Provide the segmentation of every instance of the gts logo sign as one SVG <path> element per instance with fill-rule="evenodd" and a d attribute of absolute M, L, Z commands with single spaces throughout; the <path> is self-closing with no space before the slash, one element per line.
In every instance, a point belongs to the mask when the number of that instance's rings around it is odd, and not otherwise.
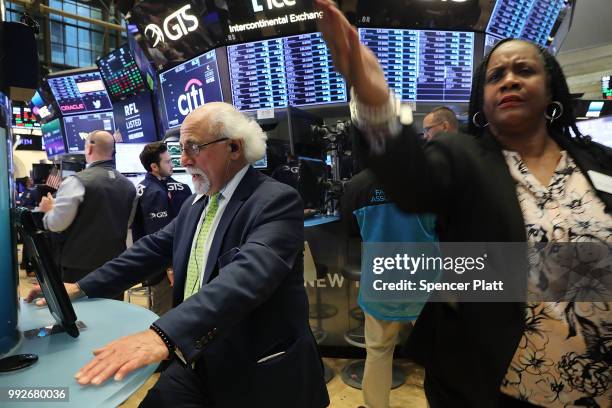
<path fill-rule="evenodd" d="M 149 214 L 149 218 L 151 219 L 160 218 L 165 218 L 168 216 L 167 211 L 162 211 L 160 212 L 156 212 L 158 213 L 153 212 Z"/>
<path fill-rule="evenodd" d="M 267 10 L 270 10 L 282 8 L 286 6 L 293 6 L 296 4 L 296 0 L 252 0 L 253 11 L 258 12 L 264 11 L 264 7 L 259 3 L 262 2 L 266 6 Z"/>

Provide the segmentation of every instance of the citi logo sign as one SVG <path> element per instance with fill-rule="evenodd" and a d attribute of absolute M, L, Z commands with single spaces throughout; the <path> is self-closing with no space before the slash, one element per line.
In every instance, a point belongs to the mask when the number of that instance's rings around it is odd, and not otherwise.
<path fill-rule="evenodd" d="M 161 42 L 165 42 L 166 37 L 170 40 L 175 41 L 181 38 L 191 32 L 196 30 L 199 25 L 199 21 L 196 16 L 186 13 L 192 6 L 188 4 L 166 17 L 163 22 L 163 30 L 157 24 L 150 24 L 146 26 L 144 32 L 153 42 L 153 47 L 155 47 Z"/>
<path fill-rule="evenodd" d="M 293 6 L 296 4 L 296 0 L 252 0 L 253 11 L 258 12 L 264 11 L 264 5 L 266 10 L 271 10 L 278 9 L 282 8 L 286 6 Z"/>
<path fill-rule="evenodd" d="M 179 96 L 178 101 L 178 108 L 181 114 L 185 116 L 198 107 L 204 104 L 205 102 L 203 90 L 202 88 L 203 84 L 200 80 L 194 78 L 188 81 L 184 89 L 185 93 Z"/>
<path fill-rule="evenodd" d="M 78 104 L 64 105 L 60 106 L 61 111 L 66 111 L 81 110 L 85 109 L 83 102 Z"/>

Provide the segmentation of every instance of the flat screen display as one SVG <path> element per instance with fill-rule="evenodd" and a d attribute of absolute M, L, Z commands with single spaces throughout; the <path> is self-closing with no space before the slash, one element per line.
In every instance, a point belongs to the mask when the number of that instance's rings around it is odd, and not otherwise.
<path fill-rule="evenodd" d="M 347 102 L 347 92 L 345 83 L 342 77 L 334 68 L 330 52 L 320 33 L 305 34 L 282 38 L 288 102 L 292 106 L 298 106 Z"/>
<path fill-rule="evenodd" d="M 593 117 L 595 118 L 600 116 L 601 112 L 602 109 L 604 105 L 604 101 L 590 101 L 588 109 L 586 113 L 586 117 Z"/>
<path fill-rule="evenodd" d="M 113 104 L 113 111 L 116 130 L 121 136 L 119 140 L 124 143 L 132 143 L 153 142 L 157 140 L 157 130 L 150 92 L 143 92 Z"/>
<path fill-rule="evenodd" d="M 257 169 L 267 169 L 268 165 L 267 156 L 267 154 L 264 154 L 264 157 L 254 163 L 253 162 L 253 167 Z"/>
<path fill-rule="evenodd" d="M 400 29 L 385 29 L 359 28 L 360 40 L 376 54 L 382 66 L 389 85 L 402 101 L 461 102 L 469 101 L 472 81 L 474 53 L 474 32 L 427 31 Z"/>
<path fill-rule="evenodd" d="M 502 38 L 489 34 L 485 34 L 485 41 L 483 51 L 483 55 L 486 56 L 493 48 L 498 42 L 502 40 Z"/>
<path fill-rule="evenodd" d="M 36 91 L 29 104 L 30 109 L 40 123 L 45 123 L 58 117 L 58 109 L 55 103 L 55 100 L 49 88 L 48 82 L 45 81 L 37 91 Z"/>
<path fill-rule="evenodd" d="M 65 141 L 62 132 L 61 123 L 59 118 L 51 121 L 43 125 L 42 124 L 43 140 L 44 144 L 46 153 L 49 158 L 66 153 Z"/>
<path fill-rule="evenodd" d="M 520 38 L 534 42 L 543 46 L 547 45 L 549 36 L 558 17 L 560 12 L 564 6 L 564 0 L 497 0 L 491 18 L 488 23 L 486 30 L 487 32 L 503 38 Z"/>
<path fill-rule="evenodd" d="M 233 105 L 239 110 L 249 111 L 250 110 L 280 108 L 287 106 L 287 92 L 282 39 L 275 39 L 242 44 L 227 47 Z"/>
<path fill-rule="evenodd" d="M 171 158 L 173 169 L 176 172 L 184 172 L 185 170 L 181 164 L 181 159 L 180 142 L 166 142 L 167 149 L 169 154 Z"/>
<path fill-rule="evenodd" d="M 104 57 L 100 58 L 97 62 L 101 74 L 111 99 L 115 101 L 134 95 L 145 90 L 146 86 L 141 73 L 131 53 L 127 44 L 126 44 Z"/>
<path fill-rule="evenodd" d="M 581 121 L 577 121 L 576 124 L 582 134 L 590 136 L 594 141 L 609 147 L 612 148 L 612 116 L 607 116 L 599 118 Z"/>
<path fill-rule="evenodd" d="M 602 77 L 602 88 L 603 98 L 605 99 L 612 100 L 611 76 L 609 75 L 607 76 Z"/>
<path fill-rule="evenodd" d="M 78 73 L 48 78 L 48 82 L 60 110 L 63 115 L 67 115 L 108 110 L 112 109 L 112 105 L 101 77 L 98 70 L 89 72 Z"/>
<path fill-rule="evenodd" d="M 186 116 L 196 108 L 206 103 L 216 101 L 223 101 L 221 86 L 215 51 L 213 50 L 160 74 L 159 79 L 165 109 L 167 124 L 169 128 L 180 126 Z"/>
<path fill-rule="evenodd" d="M 65 134 L 68 148 L 68 152 L 79 152 L 84 150 L 85 141 L 89 133 L 96 130 L 105 130 L 113 134 L 115 128 L 113 114 L 112 112 L 102 112 L 98 113 L 86 114 L 82 115 L 68 116 L 63 118 Z"/>
<path fill-rule="evenodd" d="M 139 156 L 146 145 L 146 143 L 116 143 L 116 150 L 115 158 L 116 166 L 116 170 L 122 173 L 131 174 L 147 173 L 145 169 L 141 164 Z"/>
<path fill-rule="evenodd" d="M 15 150 L 44 151 L 42 144 L 42 137 L 35 135 L 29 135 L 19 134 L 15 136 Z"/>
<path fill-rule="evenodd" d="M 288 106 L 300 106 L 347 102 L 347 90 L 343 79 L 334 69 L 330 53 L 319 32 L 229 46 L 228 55 L 233 104 L 240 110 L 247 111 L 261 109 L 282 108 Z"/>
<path fill-rule="evenodd" d="M 31 108 L 26 106 L 20 106 L 13 104 L 12 109 L 12 126 L 19 128 L 40 128 L 40 124 L 37 120 Z"/>

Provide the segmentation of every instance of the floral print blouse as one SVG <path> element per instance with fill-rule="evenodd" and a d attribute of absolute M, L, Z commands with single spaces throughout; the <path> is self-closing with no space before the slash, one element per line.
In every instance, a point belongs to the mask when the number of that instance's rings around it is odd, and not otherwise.
<path fill-rule="evenodd" d="M 525 319 L 525 331 L 502 383 L 501 390 L 504 394 L 542 407 L 612 407 L 612 302 L 527 302 Z M 603 202 L 598 198 L 587 179 L 568 154 L 564 151 L 548 186 L 543 186 L 528 169 L 517 152 L 503 151 L 511 176 L 517 183 L 517 195 L 525 222 L 528 243 L 561 242 L 595 242 L 612 243 L 612 216 L 605 213 Z M 530 290 L 537 290 L 530 279 L 528 286 Z"/>

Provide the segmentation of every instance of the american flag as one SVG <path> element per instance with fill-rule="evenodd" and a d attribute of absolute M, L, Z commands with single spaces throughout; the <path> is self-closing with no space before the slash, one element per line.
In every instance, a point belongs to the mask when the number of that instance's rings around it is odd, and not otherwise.
<path fill-rule="evenodd" d="M 54 188 L 55 190 L 59 189 L 60 184 L 62 180 L 60 176 L 59 171 L 57 167 L 53 166 L 51 170 L 50 171 L 49 175 L 45 184 L 50 187 Z"/>

